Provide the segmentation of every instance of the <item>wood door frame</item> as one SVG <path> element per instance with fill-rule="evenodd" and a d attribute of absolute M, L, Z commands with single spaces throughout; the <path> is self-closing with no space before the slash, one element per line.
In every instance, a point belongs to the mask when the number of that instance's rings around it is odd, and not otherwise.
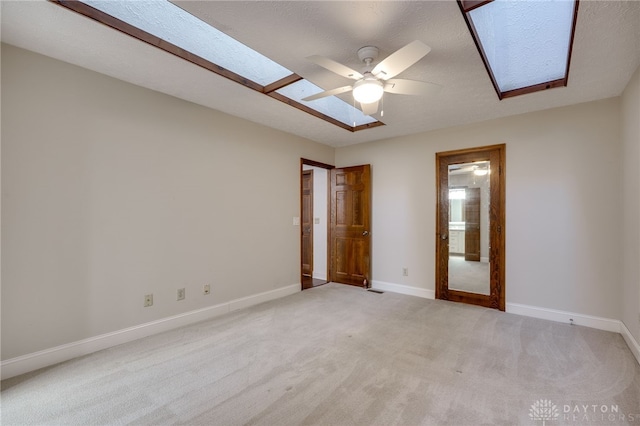
<path fill-rule="evenodd" d="M 325 169 L 329 171 L 335 168 L 335 166 L 308 159 L 302 158 L 300 160 L 300 188 L 299 193 L 300 201 L 300 218 L 302 218 L 303 198 L 303 169 L 304 165 L 317 167 Z M 301 225 L 300 230 L 300 258 L 299 265 L 300 269 L 299 271 L 301 290 L 304 290 L 302 265 L 303 263 L 303 231 Z M 327 269 L 326 273 L 327 281 L 330 281 L 330 251 L 331 249 L 328 228 L 326 237 L 327 239 Z M 328 171 L 327 175 L 327 200 L 329 202 L 330 192 L 330 174 Z M 329 218 L 330 210 L 330 203 L 327 202 L 327 218 Z"/>
<path fill-rule="evenodd" d="M 494 145 L 436 153 L 436 188 L 437 192 L 436 209 L 436 237 L 435 298 L 454 301 L 478 305 L 505 311 L 505 206 L 506 144 Z M 448 289 L 448 237 L 449 233 L 448 224 L 449 205 L 443 201 L 448 200 L 448 186 L 441 185 L 441 180 L 445 175 L 448 183 L 448 165 L 468 163 L 490 159 L 492 172 L 490 176 L 490 205 L 489 209 L 490 221 L 489 239 L 490 281 L 490 296 Z M 446 229 L 442 229 L 444 221 L 445 216 L 447 225 Z"/>

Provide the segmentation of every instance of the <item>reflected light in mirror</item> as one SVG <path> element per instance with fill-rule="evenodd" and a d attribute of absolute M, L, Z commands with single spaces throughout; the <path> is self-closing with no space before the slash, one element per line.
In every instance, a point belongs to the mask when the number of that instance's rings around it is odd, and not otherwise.
<path fill-rule="evenodd" d="M 450 189 L 449 192 L 449 199 L 465 199 L 466 197 L 466 193 L 464 188 L 461 188 L 457 189 Z"/>

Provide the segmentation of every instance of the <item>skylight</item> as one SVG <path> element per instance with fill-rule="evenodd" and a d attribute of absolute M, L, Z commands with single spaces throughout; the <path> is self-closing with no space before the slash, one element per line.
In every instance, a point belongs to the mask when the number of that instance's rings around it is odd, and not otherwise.
<path fill-rule="evenodd" d="M 574 27 L 577 11 L 577 0 L 546 0 L 532 1 L 496 0 L 479 4 L 465 1 L 460 3 L 473 36 L 500 98 L 507 97 L 560 86 L 566 86 L 567 82 Z"/>
<path fill-rule="evenodd" d="M 87 0 L 73 1 L 49 0 L 68 8 L 198 65 L 227 78 L 345 129 L 355 131 L 378 126 L 384 124 L 363 114 L 360 110 L 336 97 L 331 97 L 321 102 L 308 103 L 300 100 L 307 95 L 310 88 L 317 92 L 322 90 L 291 71 L 213 27 L 170 2 L 165 0 Z"/>
<path fill-rule="evenodd" d="M 126 1 L 88 0 L 81 0 L 85 3 L 108 14 L 173 44 L 185 50 L 264 86 L 292 74 L 292 72 L 266 57 L 232 38 L 173 4 L 167 1 L 147 0 Z"/>

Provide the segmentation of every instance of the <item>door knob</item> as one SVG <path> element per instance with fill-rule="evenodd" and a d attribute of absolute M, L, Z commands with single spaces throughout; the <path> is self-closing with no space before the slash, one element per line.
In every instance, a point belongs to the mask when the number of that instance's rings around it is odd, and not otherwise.
<path fill-rule="evenodd" d="M 369 234 L 369 232 L 365 230 L 365 231 L 362 232 L 363 237 L 364 236 L 368 236 Z"/>
<path fill-rule="evenodd" d="M 442 240 L 447 240 L 448 236 L 446 233 L 444 234 L 442 234 L 441 237 Z"/>

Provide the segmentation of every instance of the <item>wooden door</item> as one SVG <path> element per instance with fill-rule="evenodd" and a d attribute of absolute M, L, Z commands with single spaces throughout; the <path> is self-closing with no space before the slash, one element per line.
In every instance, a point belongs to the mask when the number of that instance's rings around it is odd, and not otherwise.
<path fill-rule="evenodd" d="M 481 254 L 480 237 L 480 213 L 481 195 L 480 188 L 467 188 L 465 191 L 465 235 L 464 246 L 465 260 L 470 261 L 480 261 Z"/>
<path fill-rule="evenodd" d="M 369 287 L 371 278 L 370 210 L 371 174 L 369 165 L 364 165 L 331 170 L 330 197 L 330 254 L 330 267 L 331 281 L 341 283 L 358 286 Z"/>
<path fill-rule="evenodd" d="M 505 311 L 505 167 L 506 149 L 505 144 L 454 151 L 436 153 L 436 178 L 437 192 L 436 215 L 436 274 L 435 293 L 437 299 L 447 300 L 478 305 Z M 481 161 L 486 161 L 490 163 L 488 207 L 489 233 L 488 253 L 489 257 L 489 294 L 483 294 L 453 289 L 449 285 L 449 246 L 450 220 L 449 182 L 450 166 L 465 164 L 470 164 Z"/>
<path fill-rule="evenodd" d="M 302 174 L 302 205 L 301 220 L 302 242 L 302 288 L 305 289 L 313 287 L 313 170 L 304 170 Z"/>

